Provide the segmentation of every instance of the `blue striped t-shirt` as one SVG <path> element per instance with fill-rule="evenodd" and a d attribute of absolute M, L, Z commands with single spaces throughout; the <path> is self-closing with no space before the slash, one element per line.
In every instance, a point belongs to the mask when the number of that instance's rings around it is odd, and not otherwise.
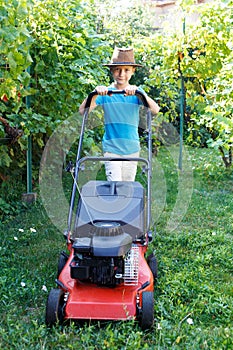
<path fill-rule="evenodd" d="M 102 142 L 103 146 L 103 151 L 117 154 L 122 155 L 126 155 L 138 152 L 140 149 L 139 137 L 138 133 L 139 115 L 139 109 L 142 104 L 141 100 L 135 95 L 131 96 L 124 96 L 124 94 L 114 94 L 111 96 L 97 96 L 96 101 L 95 101 L 97 105 L 101 105 L 104 111 L 104 115 L 105 131 Z M 145 92 L 140 88 L 138 90 L 145 94 Z M 109 89 L 116 90 L 115 88 L 109 86 Z"/>

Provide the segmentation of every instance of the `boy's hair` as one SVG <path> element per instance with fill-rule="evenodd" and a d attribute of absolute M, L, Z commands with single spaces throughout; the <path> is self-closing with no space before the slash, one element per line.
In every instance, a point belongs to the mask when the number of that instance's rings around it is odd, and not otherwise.
<path fill-rule="evenodd" d="M 121 65 L 117 65 L 115 66 L 111 66 L 109 67 L 110 69 L 111 74 L 116 68 L 121 67 L 125 67 Z M 137 67 L 125 65 L 127 67 L 133 68 L 132 69 L 134 73 L 136 69 L 136 68 Z"/>

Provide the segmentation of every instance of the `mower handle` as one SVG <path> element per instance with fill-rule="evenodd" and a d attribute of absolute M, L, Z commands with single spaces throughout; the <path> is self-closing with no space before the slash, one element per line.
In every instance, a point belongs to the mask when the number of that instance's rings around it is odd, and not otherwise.
<path fill-rule="evenodd" d="M 142 102 L 145 107 L 149 108 L 149 106 L 147 100 L 145 96 L 141 91 L 137 90 L 136 89 L 135 95 L 139 97 L 140 98 Z M 89 94 L 86 101 L 85 108 L 90 108 L 91 102 L 93 97 L 98 94 L 96 90 L 95 90 Z M 113 90 L 109 89 L 107 95 L 118 94 L 124 94 L 127 92 L 124 90 Z"/>
<path fill-rule="evenodd" d="M 89 110 L 93 96 L 98 95 L 97 90 L 92 91 L 87 97 L 84 109 L 84 113 L 82 123 L 77 153 L 76 159 L 75 176 L 71 197 L 69 214 L 68 217 L 68 233 L 71 229 L 73 211 L 76 192 L 76 187 L 78 180 L 79 165 L 83 160 L 81 160 L 81 152 L 84 135 L 86 123 L 88 118 Z M 147 220 L 149 225 L 150 221 L 151 209 L 150 210 L 151 200 L 151 188 L 150 184 L 151 178 L 151 156 L 152 152 L 151 147 L 151 112 L 149 108 L 149 105 L 145 96 L 140 90 L 135 90 L 135 95 L 139 97 L 144 105 L 147 109 L 147 118 L 149 129 L 148 136 L 149 134 L 148 143 L 148 150 L 149 158 L 147 162 L 146 162 L 148 170 L 148 187 L 147 191 L 148 211 L 148 216 Z M 114 90 L 108 89 L 108 95 L 117 94 L 124 94 L 127 92 L 124 90 Z M 115 158 L 112 160 L 120 160 Z M 131 160 L 129 157 L 127 160 Z M 131 159 L 135 161 L 135 158 Z M 107 158 L 102 158 L 105 160 Z M 141 160 L 141 158 L 138 159 Z"/>

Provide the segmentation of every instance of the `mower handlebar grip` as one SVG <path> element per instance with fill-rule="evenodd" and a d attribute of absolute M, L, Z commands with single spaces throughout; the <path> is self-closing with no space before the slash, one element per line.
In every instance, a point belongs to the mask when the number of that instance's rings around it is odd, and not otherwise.
<path fill-rule="evenodd" d="M 144 106 L 148 108 L 149 106 L 147 100 L 145 96 L 141 91 L 137 90 L 136 89 L 135 95 L 139 97 L 141 100 Z M 90 107 L 92 99 L 96 94 L 97 96 L 97 91 L 95 90 L 88 95 L 85 106 L 85 109 Z M 127 92 L 124 90 L 110 90 L 112 89 L 108 90 L 108 95 L 117 94 L 124 94 Z"/>

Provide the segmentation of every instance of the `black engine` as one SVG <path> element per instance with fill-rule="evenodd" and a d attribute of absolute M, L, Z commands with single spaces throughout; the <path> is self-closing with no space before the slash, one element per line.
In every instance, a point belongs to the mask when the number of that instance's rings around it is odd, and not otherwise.
<path fill-rule="evenodd" d="M 124 259 L 121 257 L 94 257 L 80 254 L 75 256 L 70 266 L 71 268 L 71 277 L 75 279 L 79 279 L 81 281 L 88 281 L 95 284 L 100 285 L 114 286 L 118 284 L 122 283 L 123 279 L 124 263 Z"/>

